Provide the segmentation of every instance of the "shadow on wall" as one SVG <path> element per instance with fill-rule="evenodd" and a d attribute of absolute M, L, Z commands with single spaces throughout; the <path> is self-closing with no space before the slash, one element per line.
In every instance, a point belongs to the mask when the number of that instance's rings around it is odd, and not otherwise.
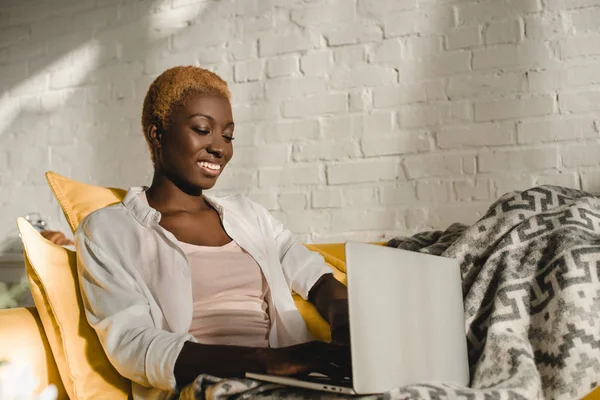
<path fill-rule="evenodd" d="M 3 207 L 1 234 L 11 231 L 14 218 L 34 210 L 49 218 L 56 228 L 61 214 L 45 182 L 44 172 L 50 169 L 84 182 L 125 187 L 149 183 L 152 169 L 140 122 L 143 98 L 150 83 L 162 70 L 174 65 L 204 64 L 213 65 L 222 59 L 222 49 L 216 57 L 205 46 L 217 46 L 221 37 L 234 32 L 211 34 L 226 17 L 217 15 L 225 9 L 215 1 L 179 6 L 177 1 L 123 1 L 104 6 L 102 2 L 72 0 L 55 2 L 14 1 L 0 12 L 0 20 L 6 28 L 0 46 L 2 60 L 11 62 L 1 67 L 0 103 L 0 203 Z M 195 36 L 196 48 L 179 48 L 181 35 Z M 169 53 L 175 47 L 181 52 L 170 58 Z"/>

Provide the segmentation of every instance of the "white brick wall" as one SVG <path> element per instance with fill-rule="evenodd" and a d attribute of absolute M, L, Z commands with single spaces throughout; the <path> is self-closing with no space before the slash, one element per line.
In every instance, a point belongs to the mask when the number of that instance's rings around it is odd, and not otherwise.
<path fill-rule="evenodd" d="M 507 191 L 547 183 L 600 191 L 600 0 L 309 0 L 147 0 L 143 1 L 7 0 L 0 2 L 0 207 L 0 239 L 15 232 L 14 217 L 39 210 L 55 228 L 68 229 L 44 182 L 43 172 L 50 169 L 85 182 L 123 187 L 150 183 L 151 167 L 140 130 L 141 101 L 149 84 L 160 71 L 177 64 L 201 65 L 221 74 L 231 85 L 237 129 L 236 156 L 214 191 L 221 194 L 241 192 L 266 206 L 305 240 L 328 241 L 345 239 L 378 240 L 429 228 L 443 228 L 452 221 L 473 222 L 496 197 Z"/>

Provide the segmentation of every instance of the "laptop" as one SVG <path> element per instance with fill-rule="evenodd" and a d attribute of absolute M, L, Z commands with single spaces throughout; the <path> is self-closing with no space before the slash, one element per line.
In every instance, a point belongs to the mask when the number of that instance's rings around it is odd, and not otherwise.
<path fill-rule="evenodd" d="M 397 387 L 426 382 L 441 382 L 466 386 L 469 382 L 469 374 L 461 279 L 458 261 L 452 259 L 364 243 L 348 241 L 345 245 L 346 265 L 348 284 L 351 360 L 352 364 L 352 378 L 334 380 L 322 375 L 314 374 L 302 378 L 249 373 L 245 374 L 249 378 L 298 387 L 347 394 L 370 394 L 383 393 Z"/>

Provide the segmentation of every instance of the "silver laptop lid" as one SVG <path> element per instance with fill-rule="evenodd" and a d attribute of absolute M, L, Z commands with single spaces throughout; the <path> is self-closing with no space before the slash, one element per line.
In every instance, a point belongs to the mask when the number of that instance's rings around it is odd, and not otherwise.
<path fill-rule="evenodd" d="M 386 247 L 348 241 L 345 246 L 349 299 L 350 329 L 354 390 L 359 394 L 385 392 L 396 387 L 429 381 L 434 381 L 466 385 L 469 381 L 467 350 L 460 271 L 456 260 Z"/>

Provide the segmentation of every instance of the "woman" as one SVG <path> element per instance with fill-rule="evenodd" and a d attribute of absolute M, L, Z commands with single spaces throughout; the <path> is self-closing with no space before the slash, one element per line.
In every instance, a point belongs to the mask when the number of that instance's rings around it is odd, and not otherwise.
<path fill-rule="evenodd" d="M 310 372 L 339 373 L 349 362 L 347 347 L 313 341 L 291 297 L 290 289 L 312 302 L 331 326 L 334 342 L 348 343 L 347 293 L 345 287 L 336 281 L 321 257 L 307 249 L 262 207 L 241 195 L 218 199 L 203 193 L 212 187 L 233 155 L 234 125 L 227 84 L 214 73 L 195 67 L 175 67 L 164 72 L 151 85 L 144 100 L 142 124 L 154 166 L 154 175 L 150 188 L 131 188 L 123 202 L 94 212 L 83 221 L 75 234 L 81 287 L 88 321 L 96 331 L 111 362 L 122 375 L 133 380 L 134 398 L 165 398 L 191 382 L 200 374 L 228 377 L 242 376 L 246 372 L 262 372 L 287 375 Z"/>

